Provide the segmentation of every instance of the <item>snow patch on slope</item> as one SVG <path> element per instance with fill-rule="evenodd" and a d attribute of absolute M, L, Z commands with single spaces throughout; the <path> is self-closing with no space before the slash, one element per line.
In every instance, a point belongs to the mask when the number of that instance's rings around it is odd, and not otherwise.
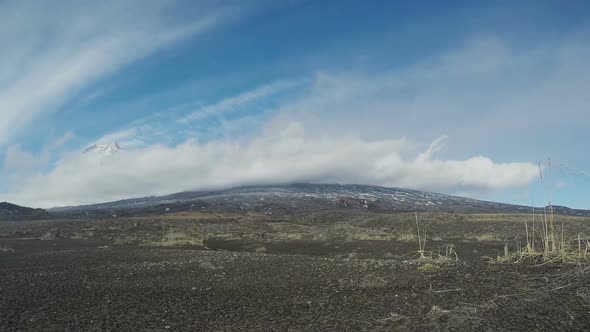
<path fill-rule="evenodd" d="M 106 155 L 110 155 L 117 152 L 122 150 L 120 146 L 116 142 L 112 144 L 97 144 L 90 147 L 83 151 L 83 153 L 96 153 Z"/>

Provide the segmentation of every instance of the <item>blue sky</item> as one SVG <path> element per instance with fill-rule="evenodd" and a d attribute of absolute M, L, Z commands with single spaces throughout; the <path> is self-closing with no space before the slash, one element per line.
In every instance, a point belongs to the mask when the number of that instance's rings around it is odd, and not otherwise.
<path fill-rule="evenodd" d="M 549 197 L 557 204 L 589 209 L 590 158 L 586 152 L 590 119 L 590 102 L 586 90 L 590 83 L 590 11 L 585 1 L 491 1 L 487 2 L 295 1 L 146 1 L 57 1 L 49 6 L 33 1 L 8 1 L 0 3 L 0 42 L 5 50 L 0 56 L 0 199 L 41 207 L 98 202 L 129 197 L 252 184 L 298 181 L 361 183 L 414 188 L 522 204 L 544 204 Z M 90 145 L 117 141 L 124 150 L 113 156 L 87 156 L 79 153 Z M 538 183 L 538 161 L 543 162 L 544 183 Z"/>

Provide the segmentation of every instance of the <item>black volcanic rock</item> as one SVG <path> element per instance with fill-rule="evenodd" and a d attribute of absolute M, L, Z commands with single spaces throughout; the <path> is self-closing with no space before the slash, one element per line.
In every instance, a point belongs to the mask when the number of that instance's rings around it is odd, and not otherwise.
<path fill-rule="evenodd" d="M 18 205 L 6 202 L 0 202 L 0 220 L 11 220 L 34 219 L 41 219 L 47 217 L 48 213 L 42 209 L 36 209 L 27 207 L 23 207 Z"/>

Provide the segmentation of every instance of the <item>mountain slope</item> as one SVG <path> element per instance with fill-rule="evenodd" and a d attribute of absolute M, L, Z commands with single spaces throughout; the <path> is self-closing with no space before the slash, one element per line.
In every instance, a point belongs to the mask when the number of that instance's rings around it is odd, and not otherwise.
<path fill-rule="evenodd" d="M 122 150 L 120 146 L 116 142 L 112 144 L 97 144 L 90 147 L 83 151 L 83 153 L 94 153 L 108 155 L 115 153 L 121 150 Z"/>
<path fill-rule="evenodd" d="M 52 212 L 96 214 L 127 214 L 180 211 L 202 209 L 222 211 L 251 211 L 267 213 L 294 213 L 313 210 L 318 211 L 331 209 L 346 210 L 352 209 L 379 212 L 438 212 L 461 213 L 531 213 L 531 207 L 491 202 L 442 194 L 404 189 L 362 185 L 308 184 L 290 184 L 288 185 L 258 186 L 243 187 L 220 190 L 185 192 L 170 195 L 145 197 L 84 206 L 55 208 Z M 567 215 L 590 216 L 590 211 L 570 209 L 563 207 L 554 207 L 556 212 Z"/>
<path fill-rule="evenodd" d="M 42 209 L 36 209 L 24 207 L 6 202 L 0 202 L 0 220 L 10 220 L 33 219 L 37 219 L 47 217 L 48 215 L 46 211 Z"/>

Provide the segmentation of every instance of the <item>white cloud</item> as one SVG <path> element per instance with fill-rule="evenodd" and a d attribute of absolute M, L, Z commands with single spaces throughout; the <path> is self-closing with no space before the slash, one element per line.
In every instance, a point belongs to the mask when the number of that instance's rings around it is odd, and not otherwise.
<path fill-rule="evenodd" d="M 40 152 L 34 153 L 23 150 L 20 144 L 9 145 L 6 150 L 3 163 L 3 171 L 0 175 L 6 179 L 18 184 L 18 182 L 32 173 L 47 166 L 48 164 L 54 156 L 55 152 L 77 135 L 72 131 L 68 131 L 42 148 Z"/>
<path fill-rule="evenodd" d="M 489 189 L 504 188 L 526 184 L 536 177 L 538 171 L 536 165 L 527 163 L 495 163 L 486 157 L 476 157 L 464 160 L 448 161 L 435 159 L 433 155 L 435 149 L 431 148 L 425 153 L 416 153 L 415 145 L 405 139 L 368 141 L 356 138 L 347 138 L 327 136 L 313 137 L 306 134 L 300 124 L 294 123 L 282 129 L 269 131 L 247 143 L 227 141 L 216 141 L 205 143 L 190 141 L 175 147 L 156 146 L 104 156 L 83 154 L 74 156 L 61 162 L 52 172 L 31 177 L 21 184 L 12 195 L 2 198 L 22 204 L 45 207 L 99 202 L 138 196 L 164 194 L 185 190 L 208 189 L 251 184 L 292 182 L 297 181 L 350 183 L 361 183 L 412 188 L 445 190 L 461 188 L 470 189 Z"/>
<path fill-rule="evenodd" d="M 52 171 L 31 177 L 14 187 L 13 193 L 2 198 L 34 206 L 50 206 L 90 203 L 139 196 L 163 194 L 186 190 L 210 189 L 240 185 L 302 181 L 376 184 L 448 192 L 486 191 L 527 185 L 538 177 L 538 168 L 535 163 L 507 162 L 481 156 L 499 153 L 488 153 L 491 142 L 500 146 L 500 150 L 517 149 L 527 156 L 519 159 L 545 157 L 545 147 L 517 146 L 521 136 L 532 134 L 547 136 L 548 130 L 572 126 L 585 129 L 590 122 L 587 110 L 590 105 L 582 90 L 590 84 L 588 68 L 584 66 L 589 49 L 578 42 L 544 46 L 537 49 L 513 50 L 494 38 L 485 38 L 461 48 L 402 69 L 371 73 L 319 73 L 305 88 L 274 103 L 275 118 L 263 125 L 251 140 L 218 139 L 203 143 L 190 139 L 179 145 L 145 143 L 142 137 L 167 134 L 157 132 L 160 128 L 147 122 L 104 136 L 100 141 L 128 141 L 133 150 L 103 158 L 75 154 L 64 159 Z M 264 86 L 200 109 L 184 122 L 222 114 L 274 97 L 278 90 Z M 446 133 L 453 141 L 449 154 L 461 149 L 453 158 L 442 157 Z M 246 114 L 245 124 L 259 124 L 255 114 Z M 241 127 L 239 116 L 233 124 L 220 121 L 219 126 Z M 440 136 L 428 148 L 419 143 Z M 408 135 L 413 140 L 397 139 Z"/>
<path fill-rule="evenodd" d="M 520 149 L 525 158 L 541 158 L 548 152 L 540 147 L 551 139 L 551 133 L 576 131 L 582 136 L 590 122 L 590 100 L 583 88 L 590 85 L 590 49 L 585 41 L 589 37 L 585 35 L 561 41 L 523 48 L 510 47 L 494 36 L 479 36 L 459 47 L 407 66 L 368 73 L 356 71 L 318 72 L 305 97 L 283 103 L 275 120 L 280 124 L 295 120 L 303 123 L 310 132 L 350 132 L 369 138 L 384 138 L 393 136 L 409 136 L 423 140 L 429 137 L 450 134 L 456 143 L 454 148 L 464 154 L 493 150 L 498 155 L 518 146 L 510 143 L 527 138 L 529 142 L 536 140 L 538 147 L 533 145 Z"/>
<path fill-rule="evenodd" d="M 9 146 L 6 151 L 3 165 L 4 169 L 4 175 L 14 177 L 23 175 L 47 163 L 49 159 L 49 152 L 46 150 L 39 155 L 35 155 L 29 152 L 23 150 L 19 144 Z"/>
<path fill-rule="evenodd" d="M 169 16 L 174 8 L 174 2 L 151 1 L 66 1 L 45 2 L 27 1 L 1 2 L 0 7 L 0 21 L 2 25 L 0 32 L 0 106 L 2 117 L 0 124 L 0 146 L 7 144 L 12 137 L 43 115 L 56 110 L 63 104 L 94 82 L 116 71 L 129 63 L 146 56 L 161 48 L 211 28 L 236 12 L 227 9 L 203 6 L 198 14 L 189 21 L 172 21 Z"/>

